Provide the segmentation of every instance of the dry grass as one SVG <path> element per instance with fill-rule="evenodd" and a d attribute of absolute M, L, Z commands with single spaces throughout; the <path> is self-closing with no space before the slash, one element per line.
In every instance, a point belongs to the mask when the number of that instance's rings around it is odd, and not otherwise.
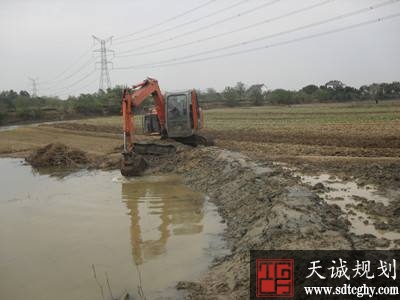
<path fill-rule="evenodd" d="M 101 133 L 59 129 L 48 126 L 41 126 L 37 127 L 26 127 L 18 128 L 12 131 L 8 131 L 0 132 L 0 154 L 4 154 L 9 155 L 16 152 L 24 152 L 30 151 L 51 143 L 61 143 L 74 148 L 80 149 L 91 154 L 100 155 L 115 152 L 115 148 L 121 145 L 121 139 L 119 135 L 113 134 L 107 134 Z"/>

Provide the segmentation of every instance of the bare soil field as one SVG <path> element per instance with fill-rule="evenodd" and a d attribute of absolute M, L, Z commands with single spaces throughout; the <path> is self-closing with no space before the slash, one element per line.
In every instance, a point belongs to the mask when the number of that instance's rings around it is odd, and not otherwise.
<path fill-rule="evenodd" d="M 343 177 L 353 176 L 366 183 L 372 182 L 381 186 L 394 185 L 400 186 L 400 102 L 385 102 L 377 105 L 370 103 L 347 104 L 303 105 L 288 107 L 265 107 L 244 109 L 214 110 L 207 113 L 207 128 L 205 132 L 216 139 L 218 145 L 225 148 L 242 152 L 253 158 L 285 162 L 300 168 L 304 171 L 310 173 L 332 172 Z"/>
<path fill-rule="evenodd" d="M 230 246 L 231 254 L 215 262 L 207 274 L 197 282 L 179 282 L 176 288 L 189 290 L 191 299 L 247 299 L 249 291 L 249 249 L 399 249 L 400 242 L 400 102 L 385 102 L 377 105 L 369 103 L 351 104 L 308 105 L 286 107 L 267 107 L 220 109 L 205 111 L 206 123 L 203 133 L 215 138 L 216 146 L 191 148 L 187 146 L 179 146 L 177 154 L 170 156 L 146 157 L 151 166 L 149 174 L 172 173 L 181 175 L 189 186 L 208 195 L 215 204 L 227 227 L 225 237 Z M 33 127 L 24 127 L 9 131 L 0 132 L 0 152 L 2 156 L 26 157 L 33 151 L 50 143 L 61 143 L 76 150 L 85 151 L 88 159 L 87 167 L 98 168 L 118 168 L 122 140 L 119 117 L 92 119 Z M 369 190 L 361 190 L 366 195 L 373 194 L 369 184 L 374 184 L 386 202 L 382 205 L 378 198 L 370 199 L 355 195 L 358 186 L 366 186 Z M 334 184 L 346 184 L 355 183 L 346 196 L 330 199 Z M 370 218 L 363 220 L 366 229 L 360 233 L 353 217 L 355 209 L 370 214 Z M 350 196 L 352 203 L 344 211 L 339 204 Z M 328 174 L 326 181 L 320 182 L 312 176 Z M 383 231 L 367 232 L 367 224 Z M 137 139 L 157 139 L 139 135 Z M 308 175 L 311 179 L 307 182 L 303 177 Z M 138 120 L 138 133 L 142 123 Z"/>

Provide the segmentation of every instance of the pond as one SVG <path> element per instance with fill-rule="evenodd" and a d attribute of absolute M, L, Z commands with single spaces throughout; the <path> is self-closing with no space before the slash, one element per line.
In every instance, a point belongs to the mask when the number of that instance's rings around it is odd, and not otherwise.
<path fill-rule="evenodd" d="M 152 176 L 126 180 L 118 172 L 82 171 L 71 174 L 60 173 L 40 174 L 17 159 L 0 159 L 0 299 L 104 299 L 111 299 L 111 293 L 115 299 L 126 291 L 135 297 L 141 289 L 147 299 L 181 298 L 183 294 L 174 288 L 179 280 L 197 280 L 207 269 L 214 258 L 228 253 L 222 235 L 225 228 L 215 207 L 205 195 L 194 191 L 182 184 L 181 178 L 174 176 Z"/>

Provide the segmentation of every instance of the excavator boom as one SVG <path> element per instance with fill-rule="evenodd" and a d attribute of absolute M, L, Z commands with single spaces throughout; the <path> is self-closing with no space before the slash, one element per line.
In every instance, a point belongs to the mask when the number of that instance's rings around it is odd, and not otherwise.
<path fill-rule="evenodd" d="M 157 80 L 150 78 L 148 78 L 141 83 L 128 88 L 123 91 L 122 109 L 123 119 L 124 141 L 124 152 L 132 152 L 134 149 L 133 137 L 134 135 L 134 124 L 132 111 L 132 107 L 139 107 L 146 98 L 150 96 L 154 98 L 156 105 L 155 107 L 162 131 L 165 127 L 165 109 L 164 98 L 159 87 Z"/>

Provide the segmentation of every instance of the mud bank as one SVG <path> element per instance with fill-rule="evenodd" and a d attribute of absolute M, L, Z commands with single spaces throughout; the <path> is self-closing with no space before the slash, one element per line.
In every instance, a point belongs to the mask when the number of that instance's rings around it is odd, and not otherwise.
<path fill-rule="evenodd" d="M 339 206 L 329 204 L 311 187 L 301 182 L 300 178 L 293 176 L 290 170 L 270 162 L 253 160 L 242 154 L 215 147 L 202 147 L 194 148 L 179 146 L 176 155 L 166 157 L 146 156 L 150 166 L 147 174 L 172 173 L 181 175 L 188 186 L 208 195 L 210 199 L 218 208 L 219 213 L 227 224 L 225 236 L 232 254 L 214 262 L 208 273 L 198 282 L 179 282 L 177 289 L 187 289 L 190 293 L 189 299 L 249 299 L 249 250 L 254 249 L 274 250 L 279 249 L 375 249 L 381 247 L 386 241 L 371 234 L 358 235 L 350 231 L 350 223 L 347 216 Z M 108 167 L 118 168 L 118 163 L 115 159 Z M 99 163 L 94 167 L 102 167 Z"/>
<path fill-rule="evenodd" d="M 372 235 L 356 235 L 350 231 L 350 223 L 340 207 L 327 204 L 312 188 L 305 185 L 288 170 L 269 162 L 257 162 L 239 153 L 221 149 L 216 147 L 208 147 L 179 152 L 172 160 L 163 161 L 159 158 L 155 161 L 150 161 L 153 168 L 150 172 L 172 172 L 180 174 L 189 186 L 209 195 L 211 200 L 217 205 L 220 214 L 227 223 L 226 237 L 229 243 L 232 254 L 215 263 L 206 276 L 198 283 L 181 283 L 177 288 L 187 288 L 193 290 L 190 299 L 249 299 L 249 249 L 376 249 L 386 242 Z"/>

